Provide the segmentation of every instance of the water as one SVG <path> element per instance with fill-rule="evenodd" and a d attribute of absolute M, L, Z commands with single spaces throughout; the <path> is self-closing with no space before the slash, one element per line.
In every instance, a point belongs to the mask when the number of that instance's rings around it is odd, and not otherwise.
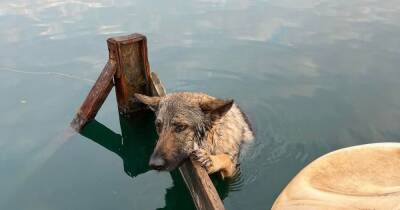
<path fill-rule="evenodd" d="M 0 110 L 0 209 L 83 209 L 193 209 L 193 205 L 182 182 L 177 173 L 159 173 L 148 169 L 146 162 L 156 137 L 151 124 L 151 113 L 144 117 L 148 124 L 138 127 L 136 122 L 117 117 L 115 93 L 111 93 L 95 120 L 79 135 L 69 130 L 68 125 L 107 60 L 107 49 L 105 41 L 107 37 L 138 32 L 145 34 L 148 38 L 150 62 L 153 70 L 158 73 L 168 91 L 203 91 L 219 97 L 233 97 L 248 114 L 255 127 L 257 137 L 255 143 L 243 156 L 240 176 L 232 183 L 216 182 L 227 209 L 268 209 L 288 181 L 305 165 L 320 155 L 338 148 L 365 143 L 400 140 L 400 112 L 400 3 L 395 0 L 378 1 L 372 0 L 314 0 L 286 1 L 279 0 L 249 1 L 200 0 L 196 1 L 122 1 L 100 0 L 87 1 L 5 0 L 0 3 Z"/>

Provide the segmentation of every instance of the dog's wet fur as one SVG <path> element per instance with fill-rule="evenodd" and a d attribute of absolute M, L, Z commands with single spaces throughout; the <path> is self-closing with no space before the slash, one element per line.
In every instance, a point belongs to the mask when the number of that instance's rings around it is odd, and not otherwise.
<path fill-rule="evenodd" d="M 149 163 L 151 167 L 157 170 L 164 170 L 171 171 L 180 165 L 186 158 L 190 157 L 196 160 L 210 173 L 220 171 L 224 177 L 231 177 L 235 173 L 241 145 L 250 142 L 254 137 L 248 118 L 246 116 L 232 100 L 226 100 L 218 99 L 203 93 L 185 92 L 167 94 L 162 97 L 151 97 L 139 94 L 134 94 L 137 100 L 147 105 L 155 112 L 156 116 L 155 124 L 159 137 Z"/>

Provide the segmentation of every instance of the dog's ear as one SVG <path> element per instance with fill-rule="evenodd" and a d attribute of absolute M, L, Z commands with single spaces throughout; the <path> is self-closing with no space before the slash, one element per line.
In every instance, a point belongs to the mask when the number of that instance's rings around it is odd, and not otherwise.
<path fill-rule="evenodd" d="M 135 93 L 134 95 L 137 100 L 142 103 L 148 105 L 151 110 L 156 111 L 158 108 L 159 103 L 161 99 L 161 97 L 155 96 L 154 97 L 146 96 L 142 94 Z"/>
<path fill-rule="evenodd" d="M 212 120 L 214 120 L 218 119 L 223 116 L 229 111 L 232 106 L 234 102 L 232 99 L 225 100 L 219 99 L 215 99 L 207 101 L 201 102 L 200 103 L 200 107 L 203 112 L 205 114 L 210 116 Z"/>

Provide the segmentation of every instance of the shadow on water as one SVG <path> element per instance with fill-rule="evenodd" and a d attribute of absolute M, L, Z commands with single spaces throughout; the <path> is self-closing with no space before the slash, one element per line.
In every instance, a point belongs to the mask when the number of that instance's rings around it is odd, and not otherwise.
<path fill-rule="evenodd" d="M 133 118 L 126 118 L 120 115 L 120 123 L 122 135 L 116 133 L 99 122 L 95 120 L 93 120 L 86 125 L 80 133 L 82 135 L 93 141 L 119 156 L 123 160 L 124 170 L 126 174 L 133 178 L 150 170 L 148 162 L 153 150 L 158 136 L 155 130 L 154 123 L 154 114 L 149 111 L 139 113 Z M 166 190 L 165 201 L 165 207 L 160 209 L 195 209 L 192 199 L 178 170 L 175 170 L 170 173 L 174 185 Z M 229 191 L 234 191 L 240 189 L 240 176 L 229 181 L 222 181 L 218 176 L 211 176 L 212 180 L 222 200 L 227 196 Z"/>
<path fill-rule="evenodd" d="M 118 134 L 97 121 L 93 120 L 84 127 L 80 133 L 82 135 L 97 143 L 112 152 L 118 155 L 123 160 L 124 170 L 128 176 L 134 177 L 151 169 L 148 166 L 148 160 L 152 152 L 157 136 L 154 132 L 154 129 L 152 123 L 152 116 L 144 113 L 137 117 L 138 120 L 127 120 L 120 116 L 120 120 L 122 135 Z"/>

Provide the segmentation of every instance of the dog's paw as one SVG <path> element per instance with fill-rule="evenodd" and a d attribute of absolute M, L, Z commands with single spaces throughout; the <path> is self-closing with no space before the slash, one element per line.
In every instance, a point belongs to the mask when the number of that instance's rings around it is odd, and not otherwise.
<path fill-rule="evenodd" d="M 203 149 L 196 149 L 192 154 L 192 159 L 193 159 L 200 163 L 201 166 L 206 169 L 207 172 L 211 172 L 213 166 L 213 162 L 211 158 L 211 156 L 208 151 L 207 151 Z"/>

